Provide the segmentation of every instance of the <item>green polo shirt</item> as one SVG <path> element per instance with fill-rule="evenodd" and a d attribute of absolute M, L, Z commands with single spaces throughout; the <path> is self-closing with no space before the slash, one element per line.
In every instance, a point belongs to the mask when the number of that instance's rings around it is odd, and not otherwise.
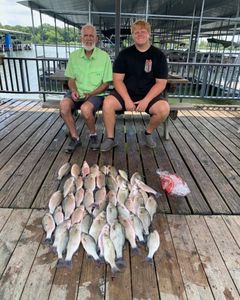
<path fill-rule="evenodd" d="M 110 58 L 108 54 L 104 51 L 98 48 L 94 48 L 93 52 L 90 58 L 87 58 L 83 48 L 81 48 L 71 53 L 69 59 L 65 72 L 65 76 L 72 79 L 75 79 L 76 84 L 77 88 L 80 98 L 84 96 L 85 93 L 91 92 L 101 85 L 103 83 L 112 82 L 112 66 Z"/>

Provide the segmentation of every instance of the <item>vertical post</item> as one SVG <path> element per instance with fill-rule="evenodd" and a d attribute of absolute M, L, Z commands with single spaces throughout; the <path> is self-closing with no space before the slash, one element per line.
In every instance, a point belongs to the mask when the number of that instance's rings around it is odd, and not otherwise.
<path fill-rule="evenodd" d="M 190 36 L 189 47 L 187 57 L 187 62 L 189 62 L 190 56 L 191 51 L 192 53 L 193 45 L 193 36 L 194 24 L 195 20 L 194 19 L 196 11 L 196 2 L 195 2 L 193 11 L 193 15 L 191 25 L 191 31 Z"/>
<path fill-rule="evenodd" d="M 57 59 L 59 57 L 58 46 L 58 37 L 57 30 L 56 21 L 56 17 L 54 14 L 54 22 L 55 32 L 55 36 L 56 42 L 55 40 L 56 48 L 56 53 Z"/>
<path fill-rule="evenodd" d="M 121 11 L 121 0 L 115 0 L 115 12 L 116 16 L 115 21 L 115 59 L 119 53 L 120 45 L 120 27 Z"/>
<path fill-rule="evenodd" d="M 148 17 L 149 7 L 149 0 L 146 0 L 146 11 L 145 20 L 148 21 Z"/>
<path fill-rule="evenodd" d="M 40 11 L 40 18 L 41 30 L 42 40 L 43 54 L 44 59 L 45 57 L 45 50 L 44 35 L 43 29 L 42 18 L 42 14 Z"/>
<path fill-rule="evenodd" d="M 205 0 L 202 0 L 202 4 L 200 18 L 199 22 L 198 31 L 196 38 L 196 45 L 198 45 L 199 40 L 200 36 L 202 21 L 203 14 L 205 2 Z M 197 47 L 196 46 L 195 53 L 195 57 L 194 62 L 196 62 L 196 58 L 197 54 L 196 49 L 197 51 Z"/>
<path fill-rule="evenodd" d="M 37 47 L 36 42 L 35 27 L 33 14 L 33 10 L 31 7 L 31 13 L 32 25 L 32 29 L 33 39 L 35 51 L 35 55 L 37 58 Z"/>
<path fill-rule="evenodd" d="M 92 0 L 89 0 L 88 3 L 89 4 L 88 7 L 88 23 L 90 23 L 91 25 L 92 21 L 91 15 L 92 5 Z"/>

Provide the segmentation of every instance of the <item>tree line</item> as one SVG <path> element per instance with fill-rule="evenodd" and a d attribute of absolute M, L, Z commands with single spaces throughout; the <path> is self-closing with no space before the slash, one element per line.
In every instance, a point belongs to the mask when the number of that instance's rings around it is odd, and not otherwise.
<path fill-rule="evenodd" d="M 74 44 L 79 42 L 79 32 L 77 28 L 74 32 L 73 27 L 65 27 L 67 28 L 56 27 L 56 33 L 55 31 L 55 27 L 49 24 L 43 24 L 42 27 L 40 26 L 34 28 L 34 37 L 33 35 L 33 31 L 31 26 L 25 26 L 17 25 L 13 26 L 9 25 L 2 25 L 0 22 L 0 28 L 5 29 L 24 32 L 27 33 L 31 34 L 31 37 L 27 36 L 23 36 L 21 37 L 21 41 L 25 40 L 24 41 L 24 43 L 33 43 L 40 44 L 44 41 L 45 44 L 63 44 L 67 43 Z M 13 34 L 11 35 L 13 39 L 20 39 L 18 35 L 14 36 Z"/>

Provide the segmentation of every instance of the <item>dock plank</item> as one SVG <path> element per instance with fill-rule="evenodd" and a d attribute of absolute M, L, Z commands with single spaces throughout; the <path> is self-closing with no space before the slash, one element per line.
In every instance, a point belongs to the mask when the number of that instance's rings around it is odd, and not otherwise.
<path fill-rule="evenodd" d="M 37 251 L 42 238 L 43 234 L 41 223 L 43 211 L 39 211 L 35 210 L 37 211 L 33 211 L 27 224 L 12 256 L 2 276 L 0 284 L 0 299 L 19 299 L 21 295 L 23 289 Z"/>
<path fill-rule="evenodd" d="M 24 229 L 30 215 L 31 211 L 32 210 L 19 210 L 15 211 L 13 210 L 8 218 L 7 222 L 5 224 L 0 233 L 0 275 L 1 275 L 6 267 L 11 256 Z M 8 211 L 0 209 L 5 214 L 9 215 L 9 209 Z M 5 219 L 6 221 L 6 216 Z"/>
<path fill-rule="evenodd" d="M 196 156 L 201 165 L 207 173 L 213 183 L 224 199 L 226 204 L 230 208 L 233 213 L 240 211 L 240 197 L 228 182 L 226 177 L 231 174 L 225 174 L 224 169 L 222 173 L 212 159 L 213 154 L 208 156 L 208 150 L 211 146 L 205 143 L 203 149 L 203 145 L 201 142 L 200 133 L 195 134 L 194 136 L 190 134 L 189 130 L 191 130 L 191 125 L 189 122 L 185 122 L 183 117 L 181 123 L 178 119 L 173 123 L 189 147 Z M 186 124 L 183 125 L 182 122 Z"/>
<path fill-rule="evenodd" d="M 185 216 L 168 215 L 167 217 L 173 241 L 178 261 L 182 276 L 187 297 L 191 299 L 214 299 L 210 287 L 209 289 L 208 281 L 201 262 L 196 248 L 189 229 L 186 220 Z"/>
<path fill-rule="evenodd" d="M 21 165 L 17 168 L 13 176 L 9 179 L 0 192 L 1 201 L 2 205 L 8 206 L 11 205 L 15 206 L 12 204 L 17 194 L 20 189 L 28 176 L 31 176 L 31 172 L 35 165 L 39 160 L 43 154 L 49 144 L 58 131 L 61 123 L 61 119 L 55 119 L 55 121 L 52 125 L 52 130 L 47 132 L 39 141 L 33 150 L 28 155 Z M 15 178 L 18 178 L 17 183 Z"/>
<path fill-rule="evenodd" d="M 232 216 L 228 218 L 227 216 L 223 216 L 223 218 L 226 224 L 231 232 L 232 235 L 237 243 L 240 249 L 240 233 L 239 235 L 240 229 L 240 217 L 238 216 Z"/>
<path fill-rule="evenodd" d="M 240 249 L 227 227 L 224 221 L 221 216 L 209 216 L 204 218 L 208 226 L 216 244 L 219 252 L 221 255 L 232 278 L 235 284 L 239 294 L 240 294 Z"/>
<path fill-rule="evenodd" d="M 187 298 L 180 269 L 178 263 L 170 231 L 166 216 L 164 215 L 159 215 L 154 217 L 154 227 L 158 232 L 160 236 L 160 247 L 159 251 L 155 254 L 154 259 L 158 281 L 159 290 L 161 299 L 177 299 L 182 300 Z"/>
<path fill-rule="evenodd" d="M 5 224 L 5 223 L 9 217 L 12 212 L 12 209 L 8 208 L 4 208 L 6 209 L 1 209 L 0 212 L 0 230 L 1 232 L 2 228 Z"/>
<path fill-rule="evenodd" d="M 233 169 L 240 175 L 240 170 L 239 159 L 237 156 L 233 155 L 231 151 L 226 147 L 224 143 L 223 143 L 210 131 L 208 129 L 205 125 L 200 122 L 201 117 L 199 118 L 198 112 L 193 111 L 187 113 L 183 112 L 184 114 L 188 119 L 201 133 L 207 141 L 207 142 L 211 143 L 211 144 L 223 158 L 227 159 L 227 163 L 230 164 Z"/>
<path fill-rule="evenodd" d="M 195 245 L 202 263 L 202 265 L 207 276 L 209 284 L 214 295 L 215 299 L 239 299 L 239 295 L 234 284 L 226 266 L 222 258 L 210 232 L 205 222 L 203 216 L 196 216 L 193 219 L 192 216 L 187 216 L 186 218 L 194 240 Z"/>
<path fill-rule="evenodd" d="M 198 185 L 201 189 L 202 193 L 206 198 L 210 207 L 211 207 L 213 213 L 220 213 L 229 214 L 230 210 L 224 201 L 222 197 L 210 179 L 208 175 L 201 165 L 199 161 L 196 159 L 195 155 L 191 150 L 182 137 L 177 131 L 174 125 L 170 123 L 171 136 L 174 141 L 178 146 L 178 149 L 183 157 L 185 162 L 191 170 L 193 176 L 198 183 Z"/>

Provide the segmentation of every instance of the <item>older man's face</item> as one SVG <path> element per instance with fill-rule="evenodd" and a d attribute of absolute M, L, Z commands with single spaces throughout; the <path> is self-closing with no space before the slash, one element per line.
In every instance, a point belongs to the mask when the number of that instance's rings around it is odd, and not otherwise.
<path fill-rule="evenodd" d="M 83 46 L 85 50 L 90 51 L 94 49 L 97 41 L 97 37 L 93 28 L 91 27 L 86 27 L 84 30 L 82 35 L 81 36 L 81 41 Z"/>

